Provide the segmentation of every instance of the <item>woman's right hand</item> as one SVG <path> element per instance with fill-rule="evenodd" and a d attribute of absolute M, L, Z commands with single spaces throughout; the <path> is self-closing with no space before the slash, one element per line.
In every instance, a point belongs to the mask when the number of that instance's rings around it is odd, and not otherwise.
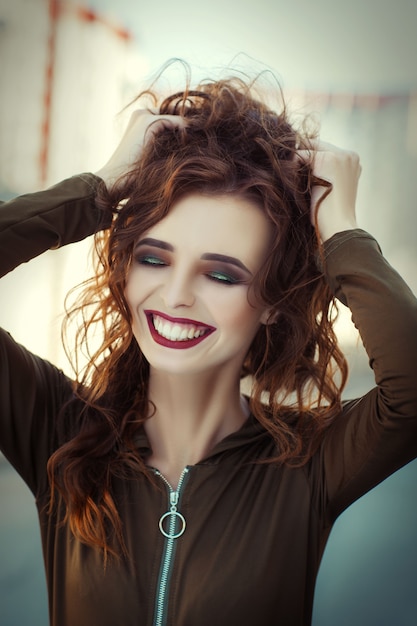
<path fill-rule="evenodd" d="M 355 152 L 342 149 L 330 143 L 319 141 L 312 145 L 312 151 L 302 150 L 298 151 L 298 156 L 312 163 L 314 176 L 318 179 L 331 183 L 332 188 L 330 192 L 325 186 L 318 183 L 314 184 L 311 196 L 311 220 L 313 225 L 317 222 L 321 241 L 324 242 L 338 232 L 357 228 L 355 205 L 361 168 L 359 157 Z"/>
<path fill-rule="evenodd" d="M 361 168 L 359 156 L 354 152 L 342 149 L 332 144 L 320 141 L 317 145 L 313 163 L 313 172 L 316 177 L 332 183 L 332 191 L 326 195 L 324 187 L 317 185 L 313 187 L 311 200 L 312 208 L 312 222 L 315 222 L 316 216 L 320 235 L 323 242 L 338 232 L 357 228 L 356 215 L 356 200 Z"/>
<path fill-rule="evenodd" d="M 185 127 L 185 119 L 178 115 L 162 115 L 154 114 L 148 110 L 138 109 L 132 113 L 126 130 L 119 144 L 107 163 L 100 169 L 95 174 L 103 180 L 107 187 L 111 187 L 117 180 L 121 176 L 128 172 L 141 153 L 143 147 L 151 136 L 162 128 Z"/>

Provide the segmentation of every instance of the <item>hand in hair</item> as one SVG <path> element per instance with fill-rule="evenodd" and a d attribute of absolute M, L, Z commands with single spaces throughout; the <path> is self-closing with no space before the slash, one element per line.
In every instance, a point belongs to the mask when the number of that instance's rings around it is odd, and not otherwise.
<path fill-rule="evenodd" d="M 125 132 L 120 142 L 109 160 L 101 169 L 96 172 L 96 175 L 104 181 L 107 187 L 112 186 L 120 176 L 124 175 L 133 165 L 140 155 L 143 147 L 151 136 L 165 126 L 165 128 L 175 126 L 181 127 L 185 125 L 185 119 L 178 115 L 160 115 L 154 114 L 148 110 L 140 109 L 133 112 L 131 116 Z"/>
<path fill-rule="evenodd" d="M 332 187 L 327 189 L 319 185 L 314 186 L 312 194 L 311 207 L 313 224 L 316 219 L 322 241 L 324 242 L 337 232 L 357 228 L 355 205 L 361 168 L 359 157 L 356 153 L 341 149 L 329 143 L 319 141 L 313 154 L 313 172 L 316 177 L 330 182 Z"/>

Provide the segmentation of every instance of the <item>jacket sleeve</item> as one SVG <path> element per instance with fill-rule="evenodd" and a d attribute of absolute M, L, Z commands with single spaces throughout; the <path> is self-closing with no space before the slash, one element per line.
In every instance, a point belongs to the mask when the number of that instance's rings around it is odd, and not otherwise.
<path fill-rule="evenodd" d="M 111 214 L 107 214 L 96 206 L 95 198 L 100 179 L 92 174 L 83 174 L 68 179 L 47 190 L 18 197 L 0 205 L 0 276 L 4 275 L 19 265 L 37 256 L 48 249 L 60 247 L 69 243 L 81 240 L 97 231 L 109 226 L 111 222 Z"/>
<path fill-rule="evenodd" d="M 383 257 L 377 243 L 367 232 L 358 229 L 337 234 L 327 242 L 325 251 L 327 277 L 336 296 L 351 309 L 353 323 L 358 329 L 369 358 L 369 363 L 374 372 L 376 387 L 360 399 L 345 403 L 342 413 L 329 429 L 319 453 L 313 461 L 313 484 L 316 491 L 317 503 L 327 523 L 331 524 L 339 514 L 353 502 L 385 478 L 417 456 L 417 300 L 403 280 Z"/>
<path fill-rule="evenodd" d="M 47 487 L 46 472 L 46 462 L 56 445 L 56 417 L 61 406 L 72 395 L 72 382 L 59 370 L 48 362 L 32 354 L 13 340 L 7 332 L 0 330 L 0 448 L 35 494 Z M 97 186 L 101 180 L 90 174 L 83 174 L 69 179 L 45 191 L 22 196 L 0 205 L 0 274 L 4 275 L 18 265 L 49 249 L 80 240 L 109 225 L 111 221 L 111 215 L 106 216 L 96 205 L 95 200 Z"/>

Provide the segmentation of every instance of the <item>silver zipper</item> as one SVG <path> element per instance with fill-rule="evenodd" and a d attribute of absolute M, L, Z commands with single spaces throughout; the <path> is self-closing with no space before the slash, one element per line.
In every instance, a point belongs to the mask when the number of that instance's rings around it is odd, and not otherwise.
<path fill-rule="evenodd" d="M 155 603 L 154 626 L 163 626 L 166 622 L 166 613 L 169 583 L 170 579 L 171 567 L 176 539 L 180 537 L 185 531 L 186 523 L 185 519 L 182 514 L 178 512 L 177 507 L 185 477 L 190 469 L 187 466 L 181 474 L 176 491 L 174 490 L 169 482 L 159 470 L 154 470 L 156 475 L 160 476 L 167 486 L 169 490 L 169 511 L 162 515 L 159 521 L 159 527 L 161 532 L 165 538 L 165 545 L 161 563 Z M 180 529 L 176 530 L 177 522 L 180 522 Z"/>

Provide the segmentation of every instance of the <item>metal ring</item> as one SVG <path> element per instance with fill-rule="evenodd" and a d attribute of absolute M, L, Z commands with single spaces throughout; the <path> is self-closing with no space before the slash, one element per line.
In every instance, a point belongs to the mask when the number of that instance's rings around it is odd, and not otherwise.
<path fill-rule="evenodd" d="M 162 534 L 167 538 L 171 539 L 175 539 L 181 536 L 185 532 L 186 523 L 185 519 L 182 514 L 176 511 L 170 511 L 161 516 L 159 523 L 159 527 Z M 176 516 L 180 519 L 182 523 L 182 527 L 178 533 L 172 534 L 166 532 L 163 527 L 163 523 L 166 517 Z"/>

